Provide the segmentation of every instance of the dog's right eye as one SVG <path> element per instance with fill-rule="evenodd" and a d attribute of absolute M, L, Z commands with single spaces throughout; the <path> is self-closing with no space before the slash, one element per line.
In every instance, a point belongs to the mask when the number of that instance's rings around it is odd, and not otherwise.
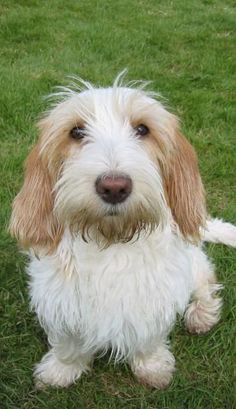
<path fill-rule="evenodd" d="M 83 139 L 85 135 L 85 128 L 81 127 L 74 127 L 70 132 L 70 136 L 74 139 L 79 140 Z"/>

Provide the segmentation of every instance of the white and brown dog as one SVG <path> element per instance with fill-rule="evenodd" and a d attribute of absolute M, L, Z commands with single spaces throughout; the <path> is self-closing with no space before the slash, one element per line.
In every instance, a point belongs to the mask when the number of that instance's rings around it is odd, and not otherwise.
<path fill-rule="evenodd" d="M 213 267 L 201 247 L 201 240 L 219 241 L 236 247 L 236 228 L 219 220 L 206 221 L 204 194 L 195 151 L 180 132 L 177 118 L 166 110 L 153 93 L 145 92 L 142 86 L 123 86 L 119 77 L 111 88 L 94 88 L 91 84 L 80 82 L 82 89 L 64 89 L 58 95 L 62 98 L 39 123 L 40 138 L 27 159 L 24 185 L 14 201 L 11 222 L 11 231 L 23 248 L 28 248 L 31 304 L 48 336 L 51 349 L 36 367 L 35 375 L 38 386 L 45 385 L 68 386 L 90 368 L 95 355 L 110 350 L 116 360 L 127 359 L 133 372 L 140 381 L 157 388 L 164 388 L 170 383 L 175 367 L 175 359 L 168 346 L 168 337 L 178 314 L 184 315 L 189 332 L 205 333 L 219 320 L 221 301 L 215 294 L 220 287 L 216 280 Z"/>

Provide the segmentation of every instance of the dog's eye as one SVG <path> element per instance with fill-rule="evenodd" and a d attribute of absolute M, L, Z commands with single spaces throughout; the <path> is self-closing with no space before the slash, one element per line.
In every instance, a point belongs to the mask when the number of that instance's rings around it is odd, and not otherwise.
<path fill-rule="evenodd" d="M 85 128 L 81 127 L 74 127 L 70 132 L 70 136 L 74 139 L 79 140 L 83 139 L 85 135 Z"/>
<path fill-rule="evenodd" d="M 149 128 L 143 124 L 141 124 L 136 127 L 135 128 L 136 134 L 139 136 L 146 136 L 149 132 Z"/>

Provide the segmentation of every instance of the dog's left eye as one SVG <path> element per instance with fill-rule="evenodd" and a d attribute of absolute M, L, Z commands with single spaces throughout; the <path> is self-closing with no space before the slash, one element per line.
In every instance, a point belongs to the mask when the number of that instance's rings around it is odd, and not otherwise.
<path fill-rule="evenodd" d="M 142 124 L 138 125 L 138 126 L 134 128 L 136 132 L 137 135 L 140 136 L 145 136 L 149 133 L 149 129 L 146 125 Z"/>
<path fill-rule="evenodd" d="M 79 140 L 84 138 L 85 134 L 85 128 L 81 127 L 74 127 L 70 132 L 70 136 L 74 139 Z"/>

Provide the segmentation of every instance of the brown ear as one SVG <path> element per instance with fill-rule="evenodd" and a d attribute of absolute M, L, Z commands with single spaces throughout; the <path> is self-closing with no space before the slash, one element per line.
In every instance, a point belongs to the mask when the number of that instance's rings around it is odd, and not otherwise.
<path fill-rule="evenodd" d="M 193 148 L 187 140 L 177 131 L 175 136 L 176 140 L 176 144 L 172 153 L 166 167 L 163 172 L 164 176 L 165 187 L 168 203 L 172 212 L 173 217 L 179 228 L 184 238 L 194 241 L 198 241 L 200 237 L 199 228 L 205 225 L 206 212 L 204 191 L 198 167 L 198 163 L 196 154 Z"/>
<path fill-rule="evenodd" d="M 10 231 L 13 236 L 17 238 L 23 247 L 46 247 L 50 249 L 55 246 L 61 233 L 61 229 L 53 213 L 53 200 L 51 179 L 47 168 L 47 164 L 44 163 L 40 155 L 40 149 L 37 144 L 32 150 L 27 159 L 25 169 L 25 177 L 23 186 L 13 203 L 13 209 L 10 224 Z"/>

